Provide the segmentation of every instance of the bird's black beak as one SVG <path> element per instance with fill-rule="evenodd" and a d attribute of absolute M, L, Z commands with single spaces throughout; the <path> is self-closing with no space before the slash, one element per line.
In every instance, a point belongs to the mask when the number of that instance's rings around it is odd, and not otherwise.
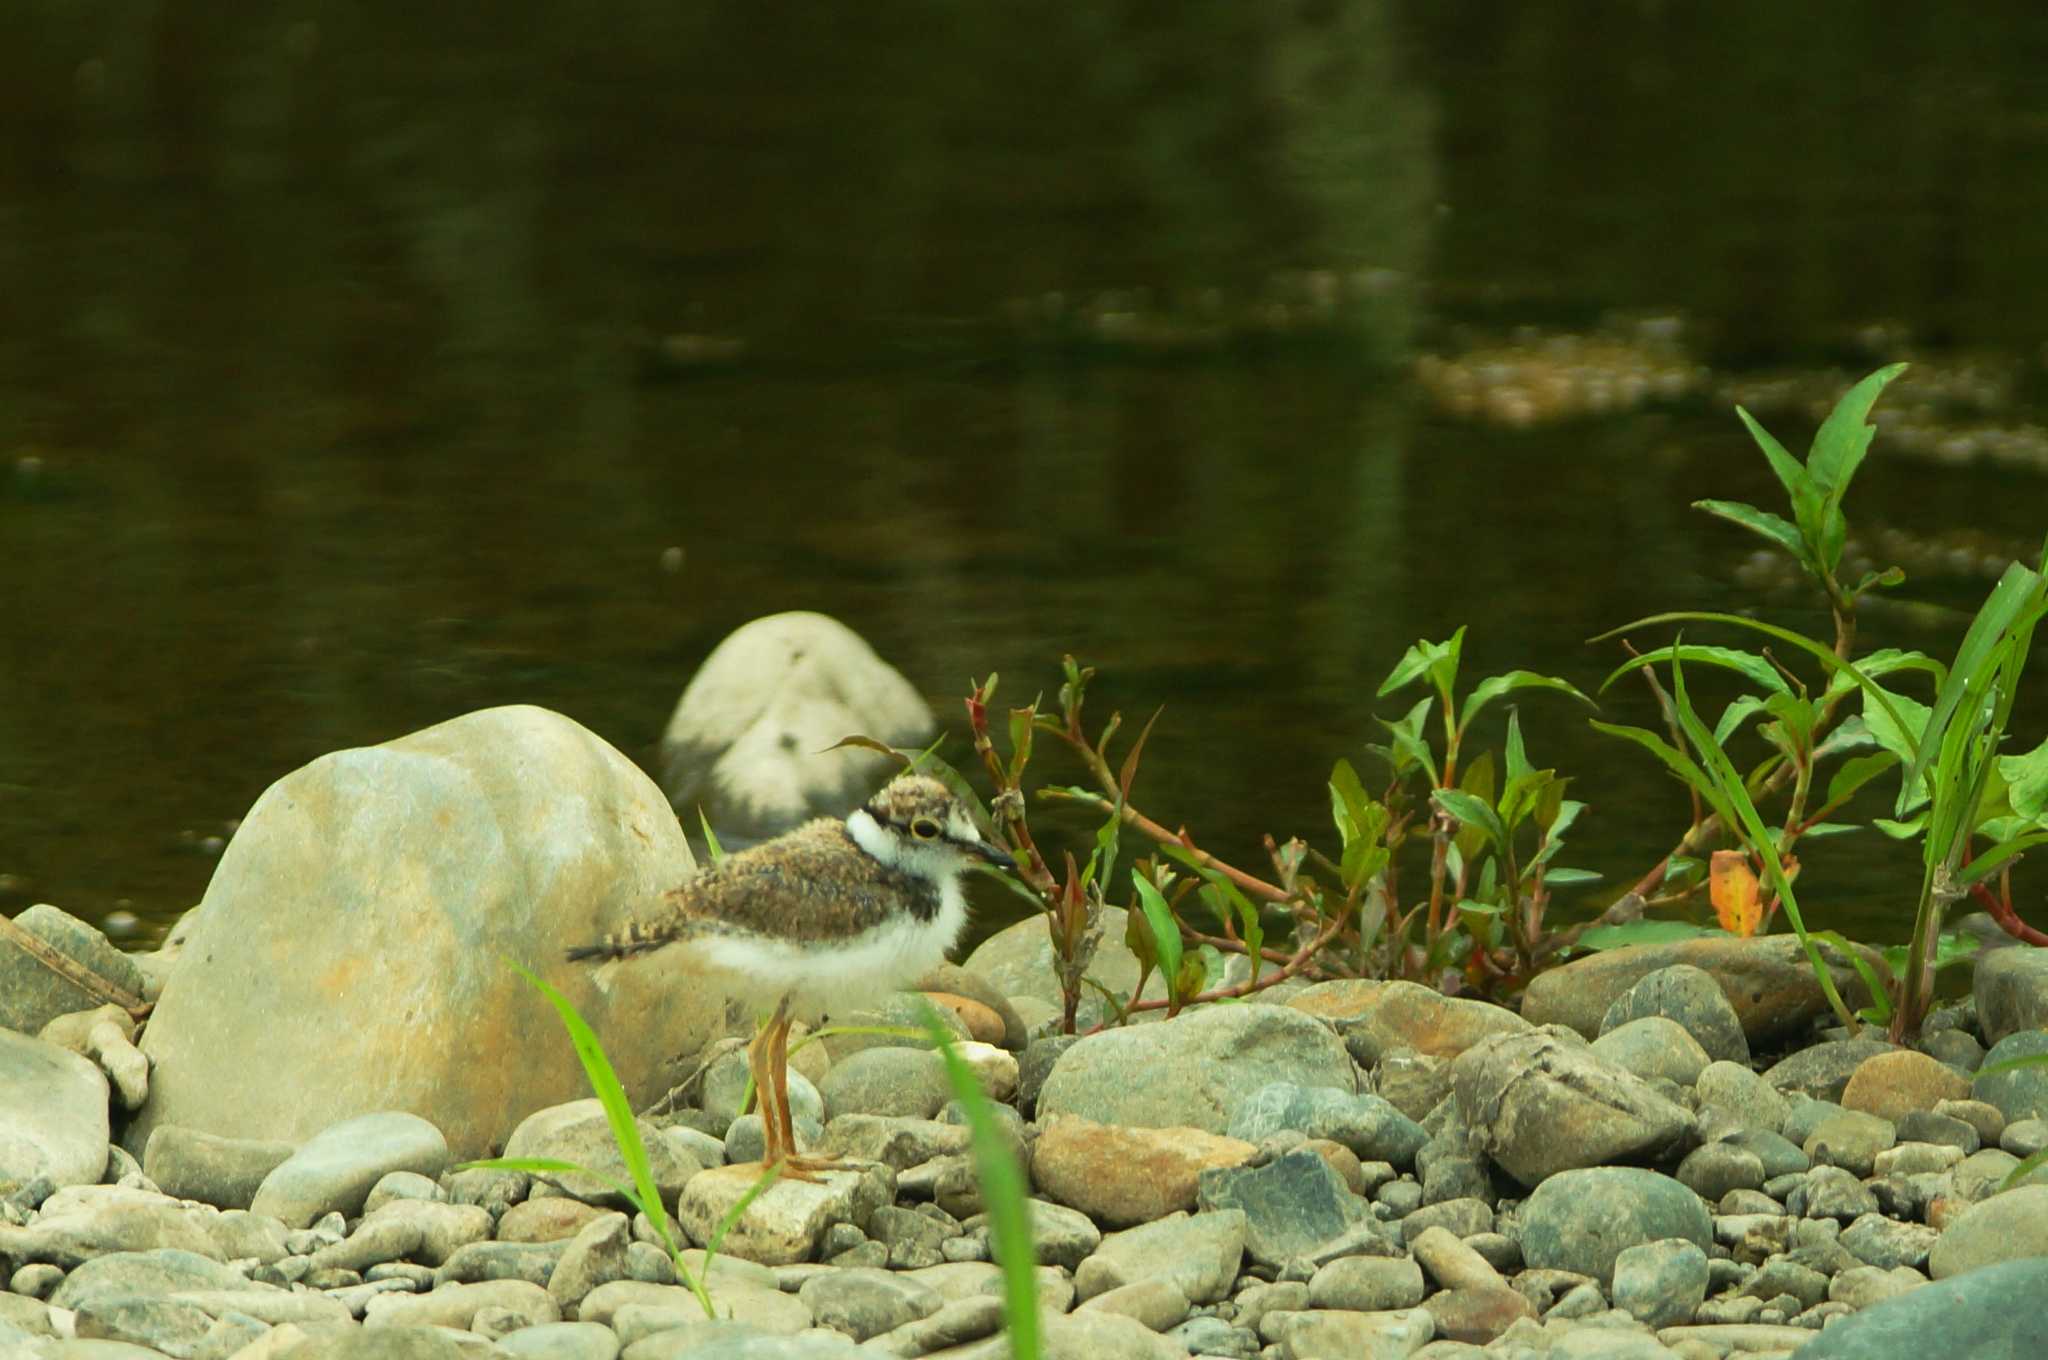
<path fill-rule="evenodd" d="M 1016 860 L 1001 848 L 987 841 L 978 841 L 969 847 L 970 851 L 990 865 L 1011 872 L 1016 872 L 1018 868 Z"/>

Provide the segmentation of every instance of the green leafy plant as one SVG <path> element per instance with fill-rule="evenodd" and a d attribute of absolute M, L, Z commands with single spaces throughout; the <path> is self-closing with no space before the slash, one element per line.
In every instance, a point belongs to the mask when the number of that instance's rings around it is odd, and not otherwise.
<path fill-rule="evenodd" d="M 1392 771 L 1388 786 L 1375 797 L 1347 759 L 1334 765 L 1327 789 L 1340 848 L 1329 856 L 1300 839 L 1264 838 L 1272 876 L 1252 873 L 1203 848 L 1185 827 L 1172 830 L 1132 805 L 1132 790 L 1157 713 L 1119 759 L 1111 754 L 1122 716 L 1114 714 L 1092 740 L 1083 727 L 1084 696 L 1095 672 L 1066 658 L 1056 713 L 1042 712 L 1039 700 L 1008 713 L 1008 754 L 998 751 L 990 715 L 996 677 L 975 686 L 966 703 L 975 746 L 998 791 L 991 805 L 1000 833 L 1020 862 L 1014 887 L 1045 914 L 1063 994 L 1063 1027 L 1072 1033 L 1082 997 L 1093 986 L 1119 1021 L 1140 1010 L 1237 999 L 1291 977 L 1406 976 L 1506 991 L 1526 980 L 1552 947 L 1545 915 L 1553 888 L 1594 878 L 1554 864 L 1563 836 L 1583 807 L 1563 796 L 1567 781 L 1529 761 L 1517 714 L 1509 713 L 1503 779 L 1490 752 L 1459 767 L 1474 721 L 1492 702 L 1517 690 L 1544 688 L 1591 702 L 1564 680 L 1520 670 L 1483 680 L 1457 705 L 1455 692 L 1463 629 L 1445 643 L 1418 642 L 1389 676 L 1383 694 L 1420 681 L 1435 690 L 1388 727 L 1392 744 L 1374 749 Z M 1057 874 L 1031 832 L 1023 783 L 1038 739 L 1050 737 L 1078 759 L 1095 786 L 1040 786 L 1038 798 L 1088 806 L 1103 814 L 1085 859 L 1065 851 Z M 1109 993 L 1088 975 L 1126 830 L 1151 841 L 1154 851 L 1130 866 L 1125 940 L 1140 964 L 1140 980 L 1127 996 Z M 1398 857 L 1418 825 L 1428 826 L 1431 857 L 1426 900 L 1399 905 Z M 1443 712 L 1441 752 L 1426 727 L 1438 703 Z M 1224 981 L 1231 955 L 1244 956 L 1247 976 Z M 1276 917 L 1292 924 L 1291 948 L 1276 943 Z M 1155 973 L 1163 980 L 1163 998 L 1145 997 L 1145 981 Z"/>
<path fill-rule="evenodd" d="M 2048 745 L 2025 755 L 2000 754 L 2034 625 L 2048 609 L 2048 550 L 2037 569 L 2013 562 L 1978 613 L 1947 666 L 1917 652 L 1884 649 L 1853 658 L 1857 602 L 1869 590 L 1904 579 L 1896 568 L 1846 584 L 1837 576 L 1848 528 L 1842 501 L 1872 442 L 1868 411 L 1903 364 L 1870 375 L 1847 392 L 1819 429 L 1804 464 L 1794 459 L 1746 412 L 1737 410 L 1787 492 L 1792 520 L 1734 502 L 1700 501 L 1698 507 L 1752 530 L 1791 554 L 1822 589 L 1836 626 L 1831 645 L 1746 616 L 1692 611 L 1662 614 L 1626 625 L 1614 634 L 1663 623 L 1726 625 L 1766 636 L 1818 662 L 1824 678 L 1810 687 L 1771 653 L 1683 643 L 1632 656 L 1605 683 L 1637 671 L 1648 680 L 1666 717 L 1670 740 L 1646 729 L 1594 722 L 1596 728 L 1648 749 L 1693 793 L 1693 821 L 1672 852 L 1638 882 L 1632 894 L 1647 907 L 1685 900 L 1706 877 L 1702 852 L 1720 838 L 1734 839 L 1769 883 L 1761 920 L 1783 907 L 1837 1016 L 1853 1029 L 1858 1018 L 1889 1024 L 1896 1039 L 1916 1032 L 1931 1001 L 1933 973 L 1962 953 L 1942 929 L 1948 907 L 1972 891 L 2009 932 L 2037 944 L 2048 940 L 2020 921 L 2011 901 L 2009 866 L 2022 851 L 2048 839 Z M 1870 961 L 1834 932 L 1809 932 L 1793 895 L 1799 840 L 1858 829 L 1835 818 L 1863 788 L 1896 769 L 1902 773 L 1892 816 L 1871 822 L 1886 835 L 1920 840 L 1923 871 L 1911 941 Z M 1730 703 L 1713 726 L 1706 726 L 1684 692 L 1682 673 L 1685 664 L 1709 665 L 1738 675 L 1750 690 Z M 1862 976 L 1873 1003 L 1853 1017 L 1842 1001 L 1817 945 L 1833 945 Z M 1745 774 L 1729 754 L 1730 740 L 1747 726 L 1763 741 L 1769 754 Z M 1886 686 L 1893 676 L 1929 675 L 1936 693 L 1927 704 Z M 1783 813 L 1767 826 L 1757 808 L 1777 794 L 1784 797 Z M 1654 666 L 1669 664 L 1675 697 L 1657 683 Z M 1997 894 L 1985 885 L 1998 873 Z"/>
<path fill-rule="evenodd" d="M 505 1170 L 540 1175 L 583 1174 L 604 1182 L 644 1216 L 669 1256 L 680 1280 L 691 1290 L 708 1318 L 717 1316 L 706 1282 L 720 1243 L 752 1202 L 776 1180 L 777 1168 L 769 1167 L 730 1210 L 706 1241 L 701 1275 L 690 1272 L 683 1259 L 682 1248 L 654 1181 L 651 1163 L 626 1094 L 597 1037 L 569 1000 L 530 970 L 513 960 L 506 961 L 553 1005 L 573 1045 L 595 1096 L 599 1101 L 631 1182 L 630 1186 L 575 1162 L 541 1158 L 495 1158 L 467 1162 L 457 1169 Z"/>

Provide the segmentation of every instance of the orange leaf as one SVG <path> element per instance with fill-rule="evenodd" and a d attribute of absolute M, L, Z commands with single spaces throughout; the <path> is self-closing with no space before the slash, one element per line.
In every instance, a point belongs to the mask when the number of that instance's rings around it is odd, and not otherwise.
<path fill-rule="evenodd" d="M 1711 856 L 1709 882 L 1711 900 L 1722 928 L 1740 937 L 1749 937 L 1755 933 L 1761 917 L 1758 880 L 1748 866 L 1746 853 L 1740 850 L 1716 850 Z"/>

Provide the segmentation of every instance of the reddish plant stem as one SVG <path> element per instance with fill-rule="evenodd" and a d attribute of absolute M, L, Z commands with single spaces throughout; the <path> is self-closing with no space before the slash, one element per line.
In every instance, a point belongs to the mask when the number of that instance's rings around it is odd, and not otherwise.
<path fill-rule="evenodd" d="M 1343 926 L 1342 918 L 1330 922 L 1318 936 L 1298 951 L 1279 969 L 1260 978 L 1255 985 L 1250 979 L 1228 987 L 1218 988 L 1180 1001 L 1180 1008 L 1206 1002 L 1249 995 L 1297 975 L 1336 934 Z M 1167 998 L 1154 1000 L 1135 1000 L 1123 1011 L 1126 1016 L 1137 1012 L 1164 1009 L 1170 1004 Z M 1100 1032 L 1109 1022 L 1103 1021 L 1087 1033 Z"/>

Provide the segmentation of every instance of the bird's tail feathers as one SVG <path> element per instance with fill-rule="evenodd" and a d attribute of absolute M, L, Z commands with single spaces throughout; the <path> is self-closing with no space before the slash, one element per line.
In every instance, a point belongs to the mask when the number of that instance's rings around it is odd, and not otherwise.
<path fill-rule="evenodd" d="M 571 947 L 565 952 L 568 961 L 616 960 L 654 951 L 682 937 L 683 932 L 672 924 L 648 924 L 633 920 L 620 930 L 608 934 L 596 943 Z"/>

